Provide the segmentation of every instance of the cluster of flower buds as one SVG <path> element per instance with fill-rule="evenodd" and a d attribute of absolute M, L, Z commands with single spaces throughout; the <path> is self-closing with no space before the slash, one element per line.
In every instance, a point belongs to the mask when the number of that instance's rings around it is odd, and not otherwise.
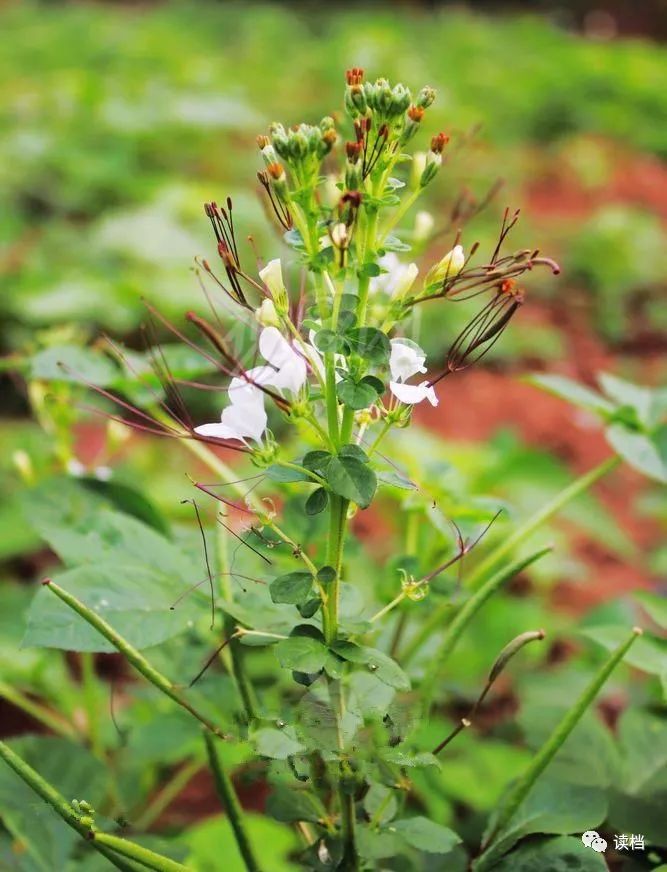
<path fill-rule="evenodd" d="M 337 136 L 333 119 L 327 115 L 317 126 L 303 123 L 287 129 L 281 123 L 273 123 L 270 128 L 270 141 L 277 154 L 290 165 L 296 166 L 315 159 L 319 163 L 331 150 L 336 141 Z"/>

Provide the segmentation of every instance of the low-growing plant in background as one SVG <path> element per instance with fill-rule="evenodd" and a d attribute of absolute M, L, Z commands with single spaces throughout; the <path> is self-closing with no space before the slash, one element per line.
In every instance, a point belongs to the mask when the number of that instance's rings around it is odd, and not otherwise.
<path fill-rule="evenodd" d="M 524 666 L 523 683 L 528 700 L 521 727 L 531 754 L 509 734 L 485 735 L 477 721 L 509 670 L 536 662 L 538 644 L 558 625 L 558 616 L 510 603 L 512 632 L 499 631 L 485 607 L 520 573 L 552 553 L 529 538 L 620 462 L 615 455 L 545 499 L 522 523 L 504 517 L 500 502 L 467 494 L 462 482 L 450 481 L 446 458 L 409 430 L 415 404 L 443 404 L 455 373 L 478 362 L 520 313 L 527 293 L 520 282 L 540 267 L 558 273 L 554 260 L 510 245 L 517 214 L 506 210 L 496 241 L 487 252 L 455 235 L 439 259 L 422 270 L 409 258 L 430 233 L 428 218 L 403 220 L 437 178 L 449 147 L 445 133 L 434 133 L 428 151 L 411 151 L 436 94 L 425 86 L 415 97 L 404 85 L 365 81 L 362 69 L 348 70 L 343 143 L 336 123 L 275 125 L 257 140 L 264 165 L 258 175 L 271 220 L 281 232 L 290 256 L 270 259 L 257 269 L 241 258 L 232 200 L 206 203 L 220 268 L 197 261 L 196 274 L 211 310 L 209 318 L 189 312 L 186 325 L 174 324 L 150 305 L 149 335 L 171 336 L 141 355 L 111 340 L 81 347 L 66 334 L 42 347 L 24 365 L 31 400 L 62 468 L 72 464 L 76 407 L 85 396 L 107 417 L 107 455 L 132 448 L 128 428 L 156 437 L 156 448 L 172 437 L 191 454 L 182 508 L 198 525 L 173 531 L 155 508 L 148 479 L 141 488 L 116 481 L 107 465 L 78 480 L 38 474 L 28 452 L 16 454 L 26 480 L 25 517 L 61 559 L 66 569 L 45 579 L 28 610 L 25 646 L 79 652 L 80 682 L 75 682 L 59 655 L 20 666 L 1 692 L 59 738 L 31 738 L 1 745 L 0 808 L 7 831 L 24 846 L 24 859 L 5 840 L 0 844 L 17 868 L 223 869 L 233 848 L 247 869 L 605 869 L 604 860 L 570 835 L 609 823 L 643 830 L 648 849 L 664 848 L 659 821 L 641 816 L 664 795 L 665 760 L 655 761 L 646 750 L 665 736 L 665 725 L 648 705 L 660 703 L 653 684 L 622 717 L 617 740 L 590 712 L 597 695 L 625 656 L 635 667 L 664 676 L 665 647 L 624 611 L 585 629 L 591 638 L 611 650 L 606 660 L 583 655 L 547 680 Z M 609 444 L 621 456 L 651 477 L 665 481 L 665 395 L 605 376 L 604 396 L 563 380 L 541 378 L 543 386 L 593 410 L 605 420 Z M 145 834 L 202 764 L 209 765 L 228 823 L 176 833 L 172 839 Z M 429 362 L 419 344 L 420 323 L 467 300 L 477 307 L 450 346 Z M 402 544 L 379 559 L 361 546 L 354 528 L 380 507 L 392 513 Z M 93 654 L 117 651 L 138 677 L 136 684 L 124 681 L 107 718 Z M 238 796 L 246 778 L 268 793 L 265 817 L 246 811 Z M 641 600 L 652 620 L 664 628 L 664 605 L 657 598 Z M 223 396 L 218 420 L 199 424 L 192 417 Z M 154 795 L 160 767 L 179 764 L 171 781 Z M 30 694 L 21 689 L 20 667 L 30 674 Z M 37 807 L 25 795 L 32 788 L 48 807 Z M 82 721 L 89 749 L 75 745 Z"/>

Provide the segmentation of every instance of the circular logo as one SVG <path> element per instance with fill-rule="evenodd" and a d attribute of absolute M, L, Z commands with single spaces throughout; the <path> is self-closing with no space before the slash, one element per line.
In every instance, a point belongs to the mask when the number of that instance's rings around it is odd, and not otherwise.
<path fill-rule="evenodd" d="M 590 847 L 594 839 L 599 838 L 599 834 L 595 831 L 587 831 L 582 834 L 581 840 L 586 847 Z"/>

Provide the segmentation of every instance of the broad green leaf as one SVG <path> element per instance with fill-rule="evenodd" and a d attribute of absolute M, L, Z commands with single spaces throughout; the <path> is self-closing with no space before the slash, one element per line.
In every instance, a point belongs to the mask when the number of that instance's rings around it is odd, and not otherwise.
<path fill-rule="evenodd" d="M 489 869 L 521 839 L 534 833 L 558 834 L 563 835 L 578 833 L 598 827 L 604 821 L 607 811 L 607 802 L 604 790 L 599 788 L 570 784 L 543 776 L 533 787 L 504 830 L 497 835 L 489 849 L 472 865 L 476 872 Z M 492 829 L 494 817 L 492 815 L 487 832 Z"/>
<path fill-rule="evenodd" d="M 363 802 L 364 809 L 368 814 L 375 824 L 384 825 L 393 819 L 398 809 L 398 805 L 396 797 L 396 791 L 378 782 L 373 782 L 365 796 Z"/>
<path fill-rule="evenodd" d="M 377 487 L 377 478 L 370 467 L 354 457 L 333 457 L 326 471 L 326 478 L 330 488 L 336 494 L 358 504 L 361 508 L 365 508 L 371 503 Z"/>
<path fill-rule="evenodd" d="M 543 838 L 526 842 L 514 850 L 493 867 L 494 872 L 605 872 L 608 868 L 603 856 L 582 843 L 580 838 L 565 836 L 560 836 L 553 838 Z"/>
<path fill-rule="evenodd" d="M 306 453 L 303 458 L 302 465 L 308 469 L 315 471 L 319 471 L 325 469 L 332 456 L 329 451 L 319 450 L 314 450 Z"/>
<path fill-rule="evenodd" d="M 667 411 L 667 391 L 658 389 L 658 390 L 635 384 L 608 373 L 601 373 L 598 377 L 598 381 L 605 394 L 620 406 L 627 406 L 634 410 L 640 423 L 649 430 L 658 424 Z"/>
<path fill-rule="evenodd" d="M 279 464 L 273 464 L 266 468 L 265 473 L 269 479 L 276 482 L 285 483 L 303 481 L 311 481 L 310 477 L 304 472 L 287 467 L 282 466 Z"/>
<path fill-rule="evenodd" d="M 124 514 L 132 516 L 143 522 L 165 536 L 170 536 L 169 525 L 164 517 L 150 500 L 138 490 L 124 483 L 115 480 L 105 481 L 95 478 L 83 478 L 79 480 L 82 486 L 108 500 L 117 509 Z"/>
<path fill-rule="evenodd" d="M 369 458 L 365 451 L 359 446 L 353 443 L 352 443 L 341 446 L 338 452 L 339 456 L 353 457 L 364 463 L 369 463 Z"/>
<path fill-rule="evenodd" d="M 384 683 L 398 690 L 410 690 L 410 681 L 407 675 L 393 659 L 377 649 L 365 646 L 360 646 L 346 642 L 338 642 L 333 645 L 333 649 L 338 655 L 351 662 L 357 664 L 365 665 L 374 676 Z"/>
<path fill-rule="evenodd" d="M 180 837 L 182 842 L 190 847 L 190 853 L 184 864 L 200 872 L 218 872 L 223 857 L 225 872 L 246 872 L 247 868 L 239 853 L 235 837 L 228 816 L 219 815 L 188 826 L 184 835 Z M 244 810 L 244 821 L 251 843 L 255 846 L 261 859 L 263 872 L 293 872 L 294 866 L 289 857 L 298 845 L 296 835 L 291 829 L 265 815 Z"/>
<path fill-rule="evenodd" d="M 306 821 L 316 823 L 324 817 L 324 812 L 317 798 L 310 791 L 296 788 L 292 789 L 278 784 L 267 799 L 267 813 L 276 819 L 283 822 Z"/>
<path fill-rule="evenodd" d="M 311 516 L 319 514 L 325 510 L 329 502 L 329 497 L 328 492 L 325 488 L 321 487 L 313 491 L 309 496 L 305 504 L 305 510 L 306 514 Z"/>
<path fill-rule="evenodd" d="M 440 769 L 440 763 L 436 757 L 430 752 L 423 752 L 414 754 L 403 751 L 399 748 L 388 748 L 381 752 L 382 759 L 397 766 L 409 768 L 421 768 L 434 766 Z"/>
<path fill-rule="evenodd" d="M 660 676 L 667 671 L 667 641 L 645 632 L 641 637 L 637 639 L 625 657 L 626 663 L 646 672 Z M 607 625 L 582 628 L 582 634 L 610 651 L 617 647 L 627 638 L 628 631 L 626 626 Z"/>
<path fill-rule="evenodd" d="M 86 565 L 55 575 L 54 580 L 65 589 L 102 617 L 132 645 L 140 649 L 156 645 L 188 629 L 204 612 L 206 605 L 203 599 L 195 595 L 187 597 L 172 609 L 172 604 L 188 589 L 182 581 L 146 566 L 109 562 L 102 562 L 96 565 Z M 28 612 L 26 632 L 22 644 L 26 646 L 48 647 L 74 651 L 112 652 L 116 650 L 105 638 L 46 588 L 40 586 Z"/>
<path fill-rule="evenodd" d="M 395 821 L 387 828 L 392 832 L 397 833 L 406 843 L 419 850 L 427 853 L 444 854 L 450 851 L 461 842 L 460 837 L 452 830 L 421 816 Z"/>
<path fill-rule="evenodd" d="M 267 727 L 259 729 L 252 735 L 258 755 L 275 759 L 286 759 L 305 750 L 305 746 L 299 741 L 293 728 L 288 726 L 281 729 Z"/>
<path fill-rule="evenodd" d="M 4 763 L 0 768 L 0 815 L 5 826 L 14 838 L 23 842 L 28 853 L 44 872 L 66 869 L 69 855 L 80 837 Z M 49 782 L 67 799 L 85 799 L 94 807 L 98 807 L 103 798 L 107 779 L 103 765 L 84 747 L 56 737 L 32 736 L 10 741 L 12 749 Z"/>
<path fill-rule="evenodd" d="M 310 572 L 302 571 L 295 571 L 278 577 L 273 580 L 270 585 L 270 592 L 273 602 L 278 603 L 285 603 L 297 605 L 303 603 L 308 597 L 311 591 L 313 582 L 313 578 Z"/>
<path fill-rule="evenodd" d="M 638 601 L 656 624 L 663 629 L 667 630 L 667 598 L 647 591 L 640 591 L 634 594 L 634 598 Z"/>
<path fill-rule="evenodd" d="M 566 377 L 549 374 L 532 374 L 525 379 L 530 383 L 550 393 L 575 405 L 604 417 L 613 414 L 615 408 L 614 404 L 610 402 L 598 393 L 591 389 Z"/>
<path fill-rule="evenodd" d="M 660 482 L 667 483 L 667 460 L 661 453 L 653 440 L 647 435 L 632 430 L 617 422 L 606 428 L 605 433 L 606 438 L 611 447 L 632 467 L 645 475 Z"/>
<path fill-rule="evenodd" d="M 324 643 L 315 638 L 308 636 L 295 635 L 279 642 L 275 647 L 276 655 L 282 667 L 306 673 L 315 673 L 322 669 L 327 658 L 328 650 Z"/>
<path fill-rule="evenodd" d="M 396 859 L 405 845 L 399 834 L 386 829 L 377 830 L 368 826 L 361 826 L 357 830 L 357 846 L 359 853 L 364 860 L 376 861 L 388 858 Z"/>
<path fill-rule="evenodd" d="M 29 378 L 81 383 L 85 382 L 102 387 L 108 386 L 118 375 L 118 369 L 111 359 L 101 352 L 88 348 L 70 345 L 60 345 L 47 348 L 37 353 L 30 361 Z"/>
<path fill-rule="evenodd" d="M 377 401 L 378 393 L 375 387 L 363 381 L 358 382 L 350 377 L 346 377 L 339 381 L 336 388 L 339 401 L 354 411 L 367 408 Z"/>
<path fill-rule="evenodd" d="M 360 327 L 347 331 L 346 339 L 351 348 L 352 352 L 369 361 L 378 364 L 384 363 L 388 360 L 391 348 L 387 335 L 382 331 L 373 327 Z"/>

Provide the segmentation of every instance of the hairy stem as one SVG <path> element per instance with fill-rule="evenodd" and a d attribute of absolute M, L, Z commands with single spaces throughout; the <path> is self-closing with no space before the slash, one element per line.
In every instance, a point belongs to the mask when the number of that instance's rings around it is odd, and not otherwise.
<path fill-rule="evenodd" d="M 533 758 L 527 769 L 515 784 L 501 807 L 492 830 L 485 840 L 483 850 L 487 848 L 509 822 L 535 783 L 577 724 L 587 709 L 591 706 L 605 682 L 641 633 L 641 629 L 635 627 L 628 639 L 617 648 L 613 652 L 578 699 L 565 715 Z"/>
<path fill-rule="evenodd" d="M 147 659 L 112 628 L 108 623 L 79 600 L 52 581 L 47 579 L 44 584 L 48 589 L 91 625 L 103 636 L 151 683 L 163 693 L 187 711 L 213 733 L 222 738 L 228 738 L 215 724 L 197 710 L 184 698 L 170 681 L 150 664 Z"/>
<path fill-rule="evenodd" d="M 50 806 L 66 823 L 88 841 L 94 849 L 104 856 L 117 868 L 134 872 L 142 867 L 165 872 L 188 872 L 187 867 L 120 837 L 98 832 L 91 828 L 57 790 L 5 743 L 0 740 L 0 756 L 15 773 Z M 134 861 L 138 861 L 139 865 L 135 862 L 125 863 L 116 857 L 117 853 Z"/>
<path fill-rule="evenodd" d="M 209 733 L 205 731 L 204 736 L 210 766 L 214 776 L 216 790 L 229 819 L 239 851 L 248 872 L 261 872 L 261 867 L 256 857 L 245 826 L 243 811 L 231 779 L 221 764 L 218 756 L 214 737 Z"/>

